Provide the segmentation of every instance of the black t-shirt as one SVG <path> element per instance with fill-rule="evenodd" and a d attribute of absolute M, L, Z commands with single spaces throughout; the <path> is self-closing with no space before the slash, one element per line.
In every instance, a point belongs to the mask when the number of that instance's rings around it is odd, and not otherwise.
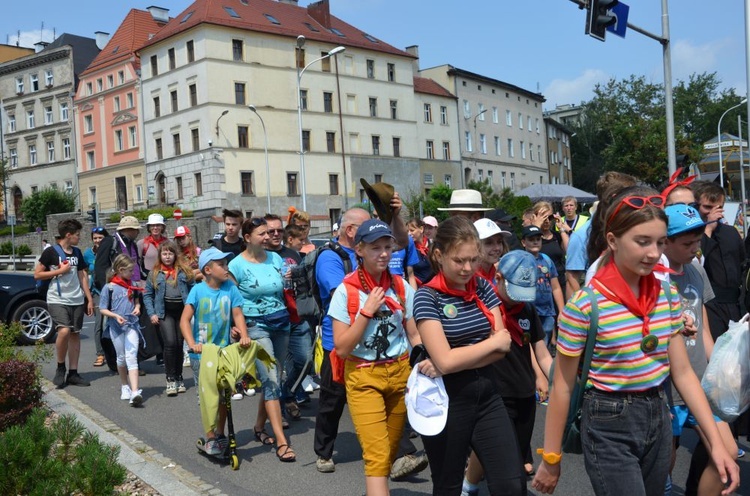
<path fill-rule="evenodd" d="M 231 253 L 235 256 L 240 255 L 244 249 L 244 244 L 242 238 L 239 238 L 237 242 L 231 243 L 227 242 L 223 235 L 212 240 L 213 246 L 225 253 Z"/>
<path fill-rule="evenodd" d="M 546 254 L 554 263 L 558 273 L 558 276 L 561 282 L 565 280 L 565 253 L 562 247 L 562 239 L 560 234 L 556 231 L 551 231 L 553 237 L 549 239 L 542 238 L 542 246 L 540 252 Z"/>
<path fill-rule="evenodd" d="M 278 254 L 282 259 L 285 265 L 288 267 L 300 264 L 302 260 L 300 253 L 288 247 L 281 245 L 278 250 L 267 250 Z"/>
<path fill-rule="evenodd" d="M 501 397 L 523 398 L 534 396 L 536 389 L 536 377 L 531 362 L 532 358 L 530 350 L 531 344 L 545 339 L 540 320 L 532 304 L 523 304 L 524 308 L 517 314 L 507 317 L 516 319 L 522 329 L 530 334 L 529 343 L 521 346 L 512 341 L 510 352 L 502 359 L 493 363 L 500 385 Z"/>

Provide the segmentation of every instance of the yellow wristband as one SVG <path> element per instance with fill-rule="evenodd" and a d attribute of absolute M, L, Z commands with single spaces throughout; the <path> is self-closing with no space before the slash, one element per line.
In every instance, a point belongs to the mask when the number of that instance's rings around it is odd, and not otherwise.
<path fill-rule="evenodd" d="M 536 453 L 542 455 L 543 461 L 550 465 L 558 465 L 561 461 L 562 455 L 557 453 L 549 453 L 545 452 L 543 448 L 538 448 Z"/>

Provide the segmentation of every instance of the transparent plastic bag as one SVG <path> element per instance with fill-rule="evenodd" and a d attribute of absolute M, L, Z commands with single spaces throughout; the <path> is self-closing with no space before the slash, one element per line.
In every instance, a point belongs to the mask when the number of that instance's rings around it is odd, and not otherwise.
<path fill-rule="evenodd" d="M 738 322 L 730 322 L 728 330 L 716 341 L 710 361 L 704 373 L 701 383 L 714 414 L 727 422 L 732 422 L 750 406 L 750 326 L 748 322 L 750 315 L 746 315 Z"/>

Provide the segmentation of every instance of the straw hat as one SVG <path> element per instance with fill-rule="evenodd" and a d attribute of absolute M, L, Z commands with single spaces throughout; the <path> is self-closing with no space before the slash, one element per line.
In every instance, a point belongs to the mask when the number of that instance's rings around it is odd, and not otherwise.
<path fill-rule="evenodd" d="M 459 189 L 453 191 L 451 195 L 449 207 L 445 208 L 438 208 L 438 210 L 443 211 L 490 211 L 492 208 L 483 207 L 481 193 L 478 191 L 470 189 Z"/>
<path fill-rule="evenodd" d="M 140 230 L 141 228 L 138 219 L 133 216 L 125 216 L 121 218 L 121 219 L 117 228 L 118 231 L 125 229 L 135 229 Z"/>

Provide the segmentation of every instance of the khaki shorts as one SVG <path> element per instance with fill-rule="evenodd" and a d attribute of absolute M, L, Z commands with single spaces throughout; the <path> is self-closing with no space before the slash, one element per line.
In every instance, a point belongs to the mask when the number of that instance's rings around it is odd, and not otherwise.
<path fill-rule="evenodd" d="M 74 305 L 48 304 L 48 310 L 53 320 L 56 329 L 63 328 L 69 328 L 72 333 L 80 333 L 82 329 L 85 310 L 85 304 Z"/>

